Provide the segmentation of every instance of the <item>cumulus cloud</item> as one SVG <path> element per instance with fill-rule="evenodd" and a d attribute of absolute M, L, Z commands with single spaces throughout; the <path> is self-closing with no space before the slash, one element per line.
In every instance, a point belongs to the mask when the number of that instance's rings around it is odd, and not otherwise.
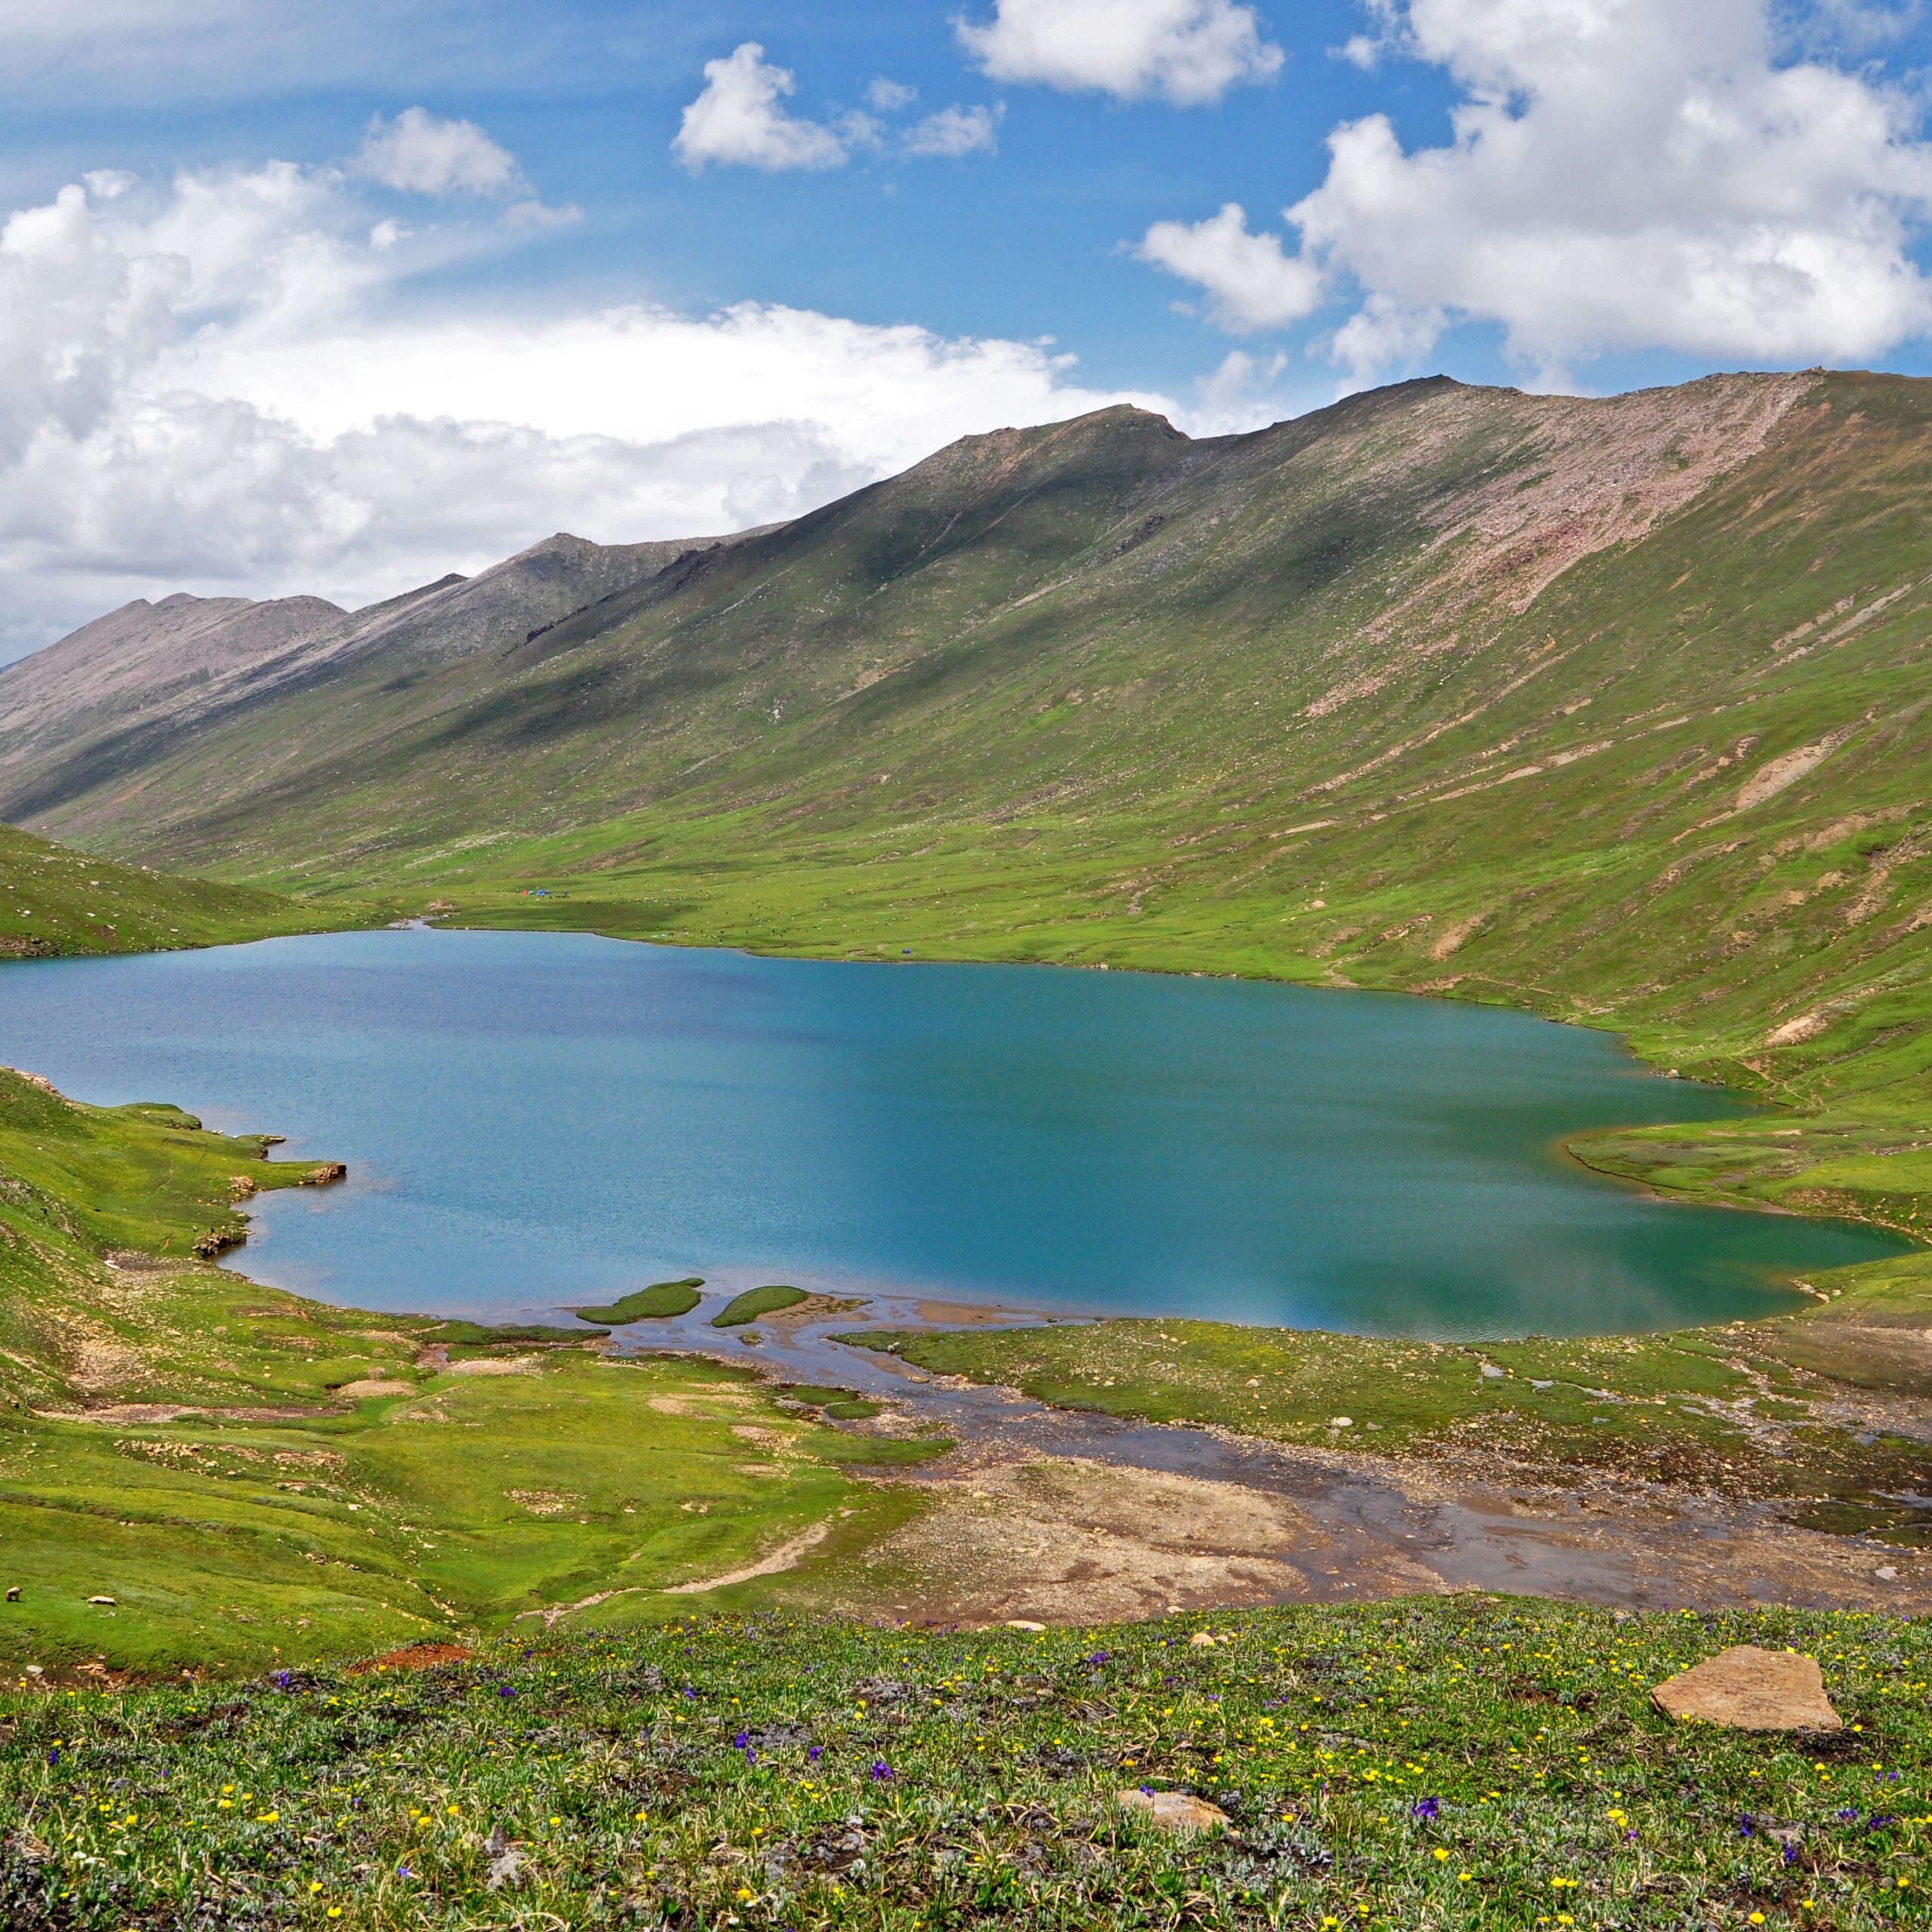
<path fill-rule="evenodd" d="M 1932 205 L 1932 149 L 1918 137 L 1914 106 L 1880 82 L 1817 56 L 1781 60 L 1763 0 L 1415 0 L 1379 7 L 1383 45 L 1445 69 L 1460 91 L 1447 146 L 1407 149 L 1386 115 L 1374 115 L 1334 130 L 1324 182 L 1284 213 L 1300 245 L 1281 260 L 1360 303 L 1334 338 L 1336 355 L 1363 378 L 1426 355 L 1444 326 L 1469 318 L 1502 325 L 1511 358 L 1542 382 L 1564 383 L 1576 364 L 1597 352 L 1663 348 L 1690 355 L 1776 362 L 1867 360 L 1932 326 L 1932 292 L 1909 251 Z M 1267 293 L 1289 288 L 1255 236 L 1226 211 L 1191 229 L 1164 223 L 1143 241 L 1143 254 L 1207 291 L 1217 318 L 1234 327 L 1269 326 Z"/>
<path fill-rule="evenodd" d="M 966 107 L 955 105 L 925 117 L 905 131 L 901 143 L 903 152 L 914 157 L 959 158 L 975 153 L 992 153 L 997 150 L 998 112 L 983 106 Z"/>
<path fill-rule="evenodd" d="M 1137 251 L 1142 259 L 1207 291 L 1215 318 L 1232 333 L 1281 328 L 1305 318 L 1321 305 L 1323 281 L 1318 269 L 1306 260 L 1288 255 L 1275 235 L 1251 232 L 1242 206 L 1229 202 L 1215 216 L 1192 225 L 1173 221 L 1156 223 L 1148 231 Z"/>
<path fill-rule="evenodd" d="M 502 198 L 521 192 L 525 186 L 515 158 L 470 121 L 438 118 L 420 106 L 411 106 L 386 124 L 380 115 L 375 116 L 352 166 L 355 172 L 396 190 L 438 197 L 457 194 Z"/>
<path fill-rule="evenodd" d="M 837 168 L 848 158 L 845 144 L 830 128 L 788 114 L 782 103 L 796 91 L 792 72 L 767 63 L 761 43 L 742 43 L 730 55 L 706 63 L 704 89 L 685 109 L 672 147 L 685 165 L 695 172 L 711 164 L 746 165 L 771 171 Z"/>
<path fill-rule="evenodd" d="M 489 562 L 559 527 L 605 542 L 709 534 L 796 514 L 904 466 L 961 433 L 1055 419 L 1125 398 L 1169 408 L 1162 398 L 1084 389 L 1066 359 L 1032 343 L 939 336 L 758 303 L 694 315 L 651 306 L 497 311 L 472 301 L 441 312 L 401 300 L 411 280 L 462 248 L 506 245 L 498 220 L 416 233 L 373 218 L 351 177 L 278 164 L 195 174 L 97 198 L 79 184 L 0 223 L 0 571 L 9 587 L 0 657 L 12 656 L 129 597 L 177 589 L 262 595 L 314 589 L 352 602 Z"/>
<path fill-rule="evenodd" d="M 995 0 L 995 14 L 988 22 L 958 21 L 956 31 L 966 50 L 989 75 L 1000 81 L 1042 84 L 1068 92 L 1099 91 L 1127 102 L 1155 97 L 1182 107 L 1215 103 L 1235 86 L 1271 81 L 1284 66 L 1283 50 L 1266 39 L 1254 8 L 1229 0 Z"/>

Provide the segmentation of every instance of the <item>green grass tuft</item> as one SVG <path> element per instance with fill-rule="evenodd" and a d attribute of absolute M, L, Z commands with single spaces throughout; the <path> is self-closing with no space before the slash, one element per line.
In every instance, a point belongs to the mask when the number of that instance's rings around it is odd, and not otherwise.
<path fill-rule="evenodd" d="M 801 1303 L 808 1298 L 804 1291 L 790 1286 L 773 1284 L 749 1290 L 733 1298 L 712 1320 L 714 1327 L 725 1328 L 749 1324 L 764 1316 Z"/>
<path fill-rule="evenodd" d="M 646 1319 L 675 1318 L 688 1312 L 697 1306 L 701 1298 L 697 1291 L 703 1286 L 703 1278 L 692 1277 L 678 1281 L 656 1284 L 627 1294 L 604 1306 L 580 1307 L 571 1310 L 581 1321 L 626 1324 Z"/>

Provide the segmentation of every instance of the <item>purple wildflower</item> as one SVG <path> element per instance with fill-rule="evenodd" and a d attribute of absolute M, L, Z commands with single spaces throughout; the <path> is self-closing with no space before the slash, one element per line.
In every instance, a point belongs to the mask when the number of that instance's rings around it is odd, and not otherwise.
<path fill-rule="evenodd" d="M 513 1697 L 515 1694 L 515 1688 L 511 1685 L 506 1684 L 499 1686 L 497 1694 L 500 1698 L 507 1699 Z"/>
<path fill-rule="evenodd" d="M 808 1761 L 816 1764 L 823 1755 L 823 1747 L 814 1744 L 809 1746 L 808 1749 Z"/>
<path fill-rule="evenodd" d="M 874 1781 L 884 1781 L 890 1780 L 894 1774 L 891 1767 L 884 1760 L 874 1761 L 870 1768 L 870 1776 Z"/>
<path fill-rule="evenodd" d="M 1798 1863 L 1798 1854 L 1795 1845 L 1786 1842 L 1781 1848 L 1782 1863 L 1789 1865 Z"/>
<path fill-rule="evenodd" d="M 1419 1821 L 1434 1820 L 1439 1814 L 1440 1801 L 1433 1797 L 1426 1797 L 1417 1801 L 1411 1807 L 1411 1817 Z"/>

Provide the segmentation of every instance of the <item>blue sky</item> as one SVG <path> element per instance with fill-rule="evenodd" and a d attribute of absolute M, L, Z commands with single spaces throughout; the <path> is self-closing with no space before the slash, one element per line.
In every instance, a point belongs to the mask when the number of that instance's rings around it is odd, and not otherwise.
<path fill-rule="evenodd" d="M 600 540 L 700 533 L 804 509 L 961 433 L 1134 397 L 1200 433 L 1251 427 L 1367 383 L 1439 368 L 1466 380 L 1605 391 L 1732 368 L 1852 363 L 1926 372 L 1932 301 L 1921 268 L 1932 163 L 1923 135 L 1927 31 L 1915 6 L 1731 0 L 1002 0 L 657 4 L 655 0 L 0 0 L 0 509 L 1 655 L 139 592 L 318 590 L 352 601 L 503 553 L 562 523 Z"/>

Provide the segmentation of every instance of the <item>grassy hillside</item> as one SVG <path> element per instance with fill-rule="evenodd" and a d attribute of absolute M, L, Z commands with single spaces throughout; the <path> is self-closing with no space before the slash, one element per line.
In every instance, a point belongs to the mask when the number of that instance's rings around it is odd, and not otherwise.
<path fill-rule="evenodd" d="M 242 1204 L 255 1192 L 328 1178 L 332 1169 L 270 1161 L 262 1140 L 218 1136 L 168 1106 L 85 1108 L 19 1074 L 0 1069 L 0 1583 L 21 1595 L 0 1607 L 0 1669 L 173 1670 L 259 1669 L 503 1628 L 521 1617 L 543 1629 L 589 1598 L 605 1620 L 656 1604 L 663 1587 L 728 1578 L 801 1535 L 818 1562 L 901 1518 L 910 1505 L 854 1483 L 848 1467 L 931 1453 L 929 1444 L 865 1442 L 839 1433 L 804 1404 L 782 1406 L 748 1378 L 703 1363 L 602 1359 L 592 1331 L 508 1331 L 325 1306 L 259 1286 L 198 1259 L 242 1238 Z M 726 1583 L 723 1601 L 759 1600 L 758 1583 Z"/>
<path fill-rule="evenodd" d="M 11 826 L 0 826 L 0 959 L 153 951 L 254 940 L 277 934 L 367 924 L 379 915 L 365 907 L 339 901 L 324 909 L 298 903 L 278 894 L 159 872 L 61 848 Z"/>
<path fill-rule="evenodd" d="M 1926 1868 L 1932 1758 L 1924 1698 L 1932 1655 L 1922 1622 L 1780 1613 L 1622 1618 L 1574 1607 L 1466 1598 L 1346 1611 L 1290 1610 L 1045 1634 L 884 1631 L 759 1619 L 693 1618 L 654 1632 L 485 1650 L 416 1674 L 285 1672 L 257 1684 L 0 1700 L 0 1911 L 19 1932 L 213 1924 L 414 1928 L 583 1925 L 900 1928 L 1814 1927 L 1838 1931 L 1932 1923 Z M 1766 1738 L 1665 1719 L 1647 1694 L 1678 1669 L 1740 1641 L 1815 1655 L 1846 1730 Z M 1122 1804 L 1121 1792 L 1197 1793 L 1229 1821 L 1199 1835 L 1176 1835 Z"/>
<path fill-rule="evenodd" d="M 521 643 L 389 677 L 375 665 L 228 716 L 170 750 L 107 746 L 16 791 L 45 826 L 97 845 L 306 893 L 397 889 L 462 917 L 831 953 L 1059 960 L 1438 990 L 1624 1030 L 1658 1063 L 1744 1084 L 1809 1112 L 1802 1135 L 1735 1162 L 1666 1131 L 1601 1150 L 1604 1164 L 1733 1197 L 1870 1214 L 1909 1229 L 1926 1211 L 1927 926 L 1932 914 L 1932 774 L 1924 642 L 1932 620 L 1932 384 L 1892 377 L 1733 377 L 1601 402 L 1417 383 L 1247 437 L 1195 443 L 1134 411 L 970 440 L 827 510 L 675 568 Z"/>

